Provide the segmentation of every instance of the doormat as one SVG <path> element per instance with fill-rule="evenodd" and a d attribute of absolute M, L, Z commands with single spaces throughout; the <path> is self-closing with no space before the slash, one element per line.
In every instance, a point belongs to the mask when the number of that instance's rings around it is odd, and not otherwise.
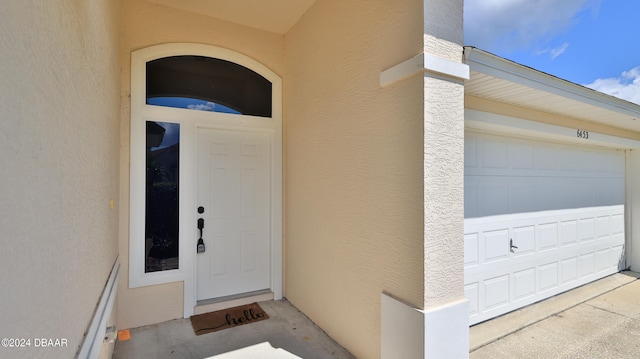
<path fill-rule="evenodd" d="M 255 322 L 263 320 L 269 319 L 268 314 L 256 303 L 250 304 L 198 315 L 190 317 L 192 326 L 196 335 L 200 335 Z"/>

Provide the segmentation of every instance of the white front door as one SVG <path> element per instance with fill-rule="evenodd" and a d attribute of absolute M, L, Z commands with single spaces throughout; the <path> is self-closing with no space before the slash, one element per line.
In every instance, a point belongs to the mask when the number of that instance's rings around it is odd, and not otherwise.
<path fill-rule="evenodd" d="M 197 254 L 197 300 L 201 300 L 251 292 L 270 288 L 271 250 L 271 197 L 271 139 L 268 133 L 230 130 L 199 128 L 197 139 L 197 204 L 205 211 L 197 216 L 205 221 L 202 236 L 206 252 Z"/>

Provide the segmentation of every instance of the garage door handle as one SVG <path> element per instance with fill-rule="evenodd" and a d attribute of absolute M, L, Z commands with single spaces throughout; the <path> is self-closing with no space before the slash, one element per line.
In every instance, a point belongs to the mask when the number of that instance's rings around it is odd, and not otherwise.
<path fill-rule="evenodd" d="M 513 246 L 513 241 L 514 240 L 510 239 L 510 251 L 513 253 L 515 253 L 514 249 L 518 249 L 518 247 L 514 245 Z"/>

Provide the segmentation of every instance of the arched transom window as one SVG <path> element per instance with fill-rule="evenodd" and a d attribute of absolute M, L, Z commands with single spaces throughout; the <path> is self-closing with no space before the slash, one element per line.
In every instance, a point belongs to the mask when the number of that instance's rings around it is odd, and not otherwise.
<path fill-rule="evenodd" d="M 201 56 L 183 55 L 160 58 L 146 63 L 146 104 L 153 105 L 198 110 L 266 117 L 272 117 L 272 86 L 271 82 L 259 74 L 241 65 L 220 59 Z"/>

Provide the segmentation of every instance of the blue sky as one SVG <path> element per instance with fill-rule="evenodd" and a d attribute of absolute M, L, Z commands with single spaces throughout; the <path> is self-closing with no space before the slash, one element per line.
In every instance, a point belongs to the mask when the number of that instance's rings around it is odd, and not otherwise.
<path fill-rule="evenodd" d="M 640 104 L 640 27 L 637 19 L 640 12 L 640 0 L 465 0 L 464 24 L 465 28 L 465 45 L 470 45 L 567 80 Z"/>

